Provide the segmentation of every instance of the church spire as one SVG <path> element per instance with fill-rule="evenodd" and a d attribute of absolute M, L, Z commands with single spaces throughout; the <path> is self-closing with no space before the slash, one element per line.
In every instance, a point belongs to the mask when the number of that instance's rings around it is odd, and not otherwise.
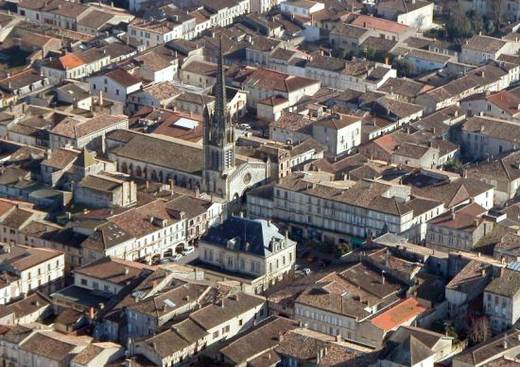
<path fill-rule="evenodd" d="M 215 104 L 215 120 L 220 123 L 224 123 L 226 118 L 225 111 L 226 102 L 225 83 L 225 79 L 223 62 L 222 39 L 222 35 L 220 35 L 219 40 L 217 60 L 217 72 L 215 90 L 215 95 L 216 99 Z"/>

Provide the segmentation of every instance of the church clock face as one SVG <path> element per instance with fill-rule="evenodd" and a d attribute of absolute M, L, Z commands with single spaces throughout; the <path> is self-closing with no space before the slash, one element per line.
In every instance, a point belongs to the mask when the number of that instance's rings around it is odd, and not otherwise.
<path fill-rule="evenodd" d="M 251 174 L 248 171 L 243 177 L 243 183 L 246 184 L 246 185 L 250 183 L 252 178 Z"/>

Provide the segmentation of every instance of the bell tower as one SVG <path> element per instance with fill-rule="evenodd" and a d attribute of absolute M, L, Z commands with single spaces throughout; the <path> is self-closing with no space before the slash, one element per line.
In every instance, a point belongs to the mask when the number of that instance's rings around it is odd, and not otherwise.
<path fill-rule="evenodd" d="M 227 177 L 235 168 L 235 142 L 234 129 L 231 118 L 226 106 L 225 78 L 224 73 L 222 47 L 222 41 L 220 37 L 219 40 L 216 83 L 214 88 L 215 102 L 214 112 L 210 112 L 207 107 L 204 110 L 203 122 L 204 126 L 203 149 L 203 155 L 204 168 L 202 180 L 203 191 L 215 194 L 222 197 L 227 197 Z"/>

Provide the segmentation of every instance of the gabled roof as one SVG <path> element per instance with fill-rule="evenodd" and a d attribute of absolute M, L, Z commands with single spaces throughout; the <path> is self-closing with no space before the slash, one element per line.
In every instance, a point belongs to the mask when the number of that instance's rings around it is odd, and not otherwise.
<path fill-rule="evenodd" d="M 389 353 L 385 358 L 385 360 L 389 360 L 397 364 L 404 366 L 411 367 L 415 366 L 429 358 L 435 354 L 432 350 L 422 343 L 418 338 L 413 335 L 409 335 L 406 339 Z"/>
<path fill-rule="evenodd" d="M 124 286 L 129 282 L 137 278 L 145 270 L 150 270 L 150 267 L 140 263 L 115 258 L 105 257 L 90 263 L 74 270 L 74 272 L 80 274 L 116 284 Z"/>
<path fill-rule="evenodd" d="M 119 84 L 124 87 L 128 87 L 136 85 L 141 83 L 141 80 L 133 75 L 129 73 L 126 70 L 119 68 L 112 70 L 104 74 L 104 76 L 110 79 L 111 79 Z"/>
<path fill-rule="evenodd" d="M 265 299 L 260 297 L 240 292 L 240 293 L 222 299 L 219 304 L 211 304 L 196 311 L 192 312 L 189 316 L 190 319 L 207 331 L 242 314 L 260 306 L 265 303 Z"/>
<path fill-rule="evenodd" d="M 466 43 L 462 45 L 462 49 L 472 50 L 481 52 L 494 53 L 498 52 L 502 47 L 507 44 L 507 41 L 493 37 L 484 35 L 476 35 L 466 41 Z"/>
<path fill-rule="evenodd" d="M 422 0 L 385 0 L 378 3 L 377 7 L 379 11 L 387 9 L 391 11 L 394 11 L 398 13 L 408 13 L 429 5 L 433 3 L 428 1 Z"/>

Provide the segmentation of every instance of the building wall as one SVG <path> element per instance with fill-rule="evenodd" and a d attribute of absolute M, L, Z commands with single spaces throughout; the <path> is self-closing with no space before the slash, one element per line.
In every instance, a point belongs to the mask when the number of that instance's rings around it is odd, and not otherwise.
<path fill-rule="evenodd" d="M 0 295 L 4 295 L 0 299 L 0 304 L 5 304 L 9 302 L 13 299 L 36 290 L 46 290 L 46 293 L 51 293 L 61 288 L 64 277 L 65 259 L 63 254 L 57 254 L 57 256 L 51 259 L 21 271 L 14 269 L 9 269 L 12 271 L 18 276 L 18 279 L 11 283 L 7 288 L 3 288 L 3 293 L 0 289 Z M 0 265 L 0 268 L 5 268 L 4 266 Z"/>
<path fill-rule="evenodd" d="M 518 149 L 518 144 L 513 141 L 509 141 L 492 137 L 492 136 L 477 132 L 469 132 L 463 131 L 461 134 L 461 141 L 464 153 L 464 155 L 476 160 L 481 160 L 487 157 L 495 157 L 503 153 L 512 151 Z"/>
<path fill-rule="evenodd" d="M 131 181 L 121 182 L 121 184 L 110 192 L 99 190 L 94 188 L 84 187 L 77 185 L 74 191 L 74 201 L 91 207 L 103 208 L 112 207 L 125 207 L 134 204 L 137 200 L 137 188 L 135 182 Z"/>
<path fill-rule="evenodd" d="M 114 295 L 116 295 L 120 292 L 123 287 L 122 285 L 118 284 L 98 278 L 89 276 L 78 272 L 74 273 L 74 285 L 83 288 L 95 291 L 100 291 Z"/>
<path fill-rule="evenodd" d="M 359 121 L 339 129 L 331 129 L 319 124 L 313 124 L 313 136 L 317 141 L 326 146 L 329 152 L 334 155 L 339 155 L 350 152 L 356 147 L 361 144 L 361 119 Z"/>
<path fill-rule="evenodd" d="M 274 252 L 270 256 L 265 257 L 243 252 L 239 252 L 209 243 L 205 241 L 199 242 L 199 260 L 208 264 L 216 266 L 223 269 L 228 272 L 235 272 L 257 277 L 261 277 L 265 288 L 272 282 L 278 281 L 293 268 L 296 258 L 296 243 L 290 240 L 286 240 L 289 241 L 288 245 Z"/>
<path fill-rule="evenodd" d="M 90 134 L 74 138 L 72 137 L 64 136 L 53 133 L 49 133 L 49 148 L 54 149 L 69 147 L 80 149 L 86 147 L 90 149 L 100 149 L 102 148 L 105 135 L 109 132 L 115 130 L 128 128 L 128 119 L 122 119 L 121 121 L 113 124 L 103 129 L 90 133 Z"/>
<path fill-rule="evenodd" d="M 291 91 L 287 92 L 283 92 L 271 89 L 264 89 L 256 85 L 256 83 L 251 83 L 245 82 L 244 88 L 248 94 L 247 102 L 249 107 L 256 108 L 256 101 L 264 99 L 271 97 L 280 96 L 288 100 L 288 105 L 291 106 L 295 105 L 299 100 L 306 96 L 312 96 L 319 90 L 321 85 L 319 81 L 315 83 L 306 87 Z"/>
<path fill-rule="evenodd" d="M 294 192 L 275 186 L 273 209 L 273 217 L 295 224 L 303 226 L 316 227 L 323 230 L 363 238 L 370 234 L 379 233 L 384 227 L 393 233 L 403 233 L 413 226 L 413 216 L 412 212 L 397 216 L 374 211 L 367 208 L 355 207 L 345 203 L 316 197 L 303 192 Z"/>
<path fill-rule="evenodd" d="M 520 317 L 520 293 L 518 293 L 512 297 L 506 297 L 485 291 L 484 294 L 484 309 L 486 314 L 490 317 L 491 329 L 495 332 L 501 332 L 510 328 Z"/>
<path fill-rule="evenodd" d="M 92 95 L 97 95 L 101 90 L 108 99 L 120 102 L 125 103 L 128 95 L 139 90 L 141 87 L 141 82 L 135 84 L 127 87 L 123 86 L 111 79 L 105 76 L 97 76 L 89 79 L 90 90 Z"/>

